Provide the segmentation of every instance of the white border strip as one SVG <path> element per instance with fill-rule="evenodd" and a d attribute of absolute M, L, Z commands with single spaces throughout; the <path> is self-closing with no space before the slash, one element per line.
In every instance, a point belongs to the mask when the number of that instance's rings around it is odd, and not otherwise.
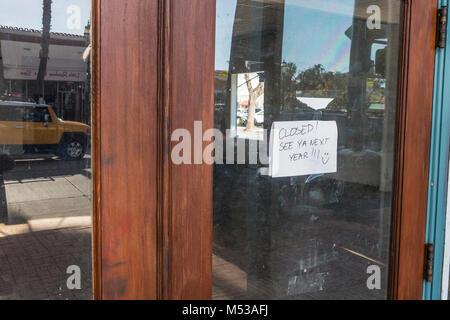
<path fill-rule="evenodd" d="M 449 300 L 450 271 L 450 170 L 449 171 L 449 180 L 448 187 L 449 185 L 447 196 L 447 213 L 445 234 L 445 243 L 443 267 L 442 281 L 443 281 L 442 285 L 442 289 L 441 300 Z M 450 162 L 448 167 L 450 168 Z"/>

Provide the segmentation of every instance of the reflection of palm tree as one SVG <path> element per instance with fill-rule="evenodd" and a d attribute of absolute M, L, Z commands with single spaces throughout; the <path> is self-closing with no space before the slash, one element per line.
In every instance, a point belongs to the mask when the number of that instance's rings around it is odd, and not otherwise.
<path fill-rule="evenodd" d="M 4 77 L 3 60 L 4 59 L 0 59 L 0 99 L 5 92 L 6 86 L 5 78 Z M 1 56 L 1 42 L 0 40 L 0 58 Z"/>
<path fill-rule="evenodd" d="M 47 65 L 49 53 L 50 40 L 51 20 L 51 12 L 52 0 L 43 0 L 43 23 L 41 44 L 40 59 L 39 69 L 37 77 L 38 86 L 40 87 L 40 93 L 43 93 L 44 89 L 44 81 L 47 71 Z"/>

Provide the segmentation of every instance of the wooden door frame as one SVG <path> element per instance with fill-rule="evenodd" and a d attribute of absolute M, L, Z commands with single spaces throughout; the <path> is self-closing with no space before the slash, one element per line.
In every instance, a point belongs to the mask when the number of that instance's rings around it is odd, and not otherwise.
<path fill-rule="evenodd" d="M 93 252 L 93 295 L 95 300 L 100 300 L 103 298 L 102 291 L 102 266 L 101 259 L 102 255 L 101 246 L 102 242 L 101 221 L 101 199 L 100 195 L 101 183 L 100 177 L 101 171 L 101 136 L 100 125 L 101 99 L 100 94 L 101 82 L 100 73 L 101 75 L 100 62 L 100 50 L 99 46 L 100 42 L 100 1 L 96 0 L 92 0 L 91 15 L 91 70 L 91 84 L 92 122 L 91 120 L 92 140 L 91 147 L 92 157 L 91 161 L 92 165 L 92 197 L 93 217 L 92 221 L 93 227 L 93 238 L 92 242 Z"/>
<path fill-rule="evenodd" d="M 169 158 L 171 149 L 170 134 L 178 127 L 192 130 L 194 121 L 202 119 L 204 128 L 213 128 L 214 77 L 215 0 L 93 0 L 93 57 L 92 61 L 93 103 L 94 282 L 96 299 L 210 299 L 212 295 L 212 165 L 174 165 Z M 426 225 L 429 159 L 433 90 L 437 0 L 405 0 L 399 86 L 395 158 L 392 239 L 389 279 L 389 299 L 421 299 Z M 126 110 L 138 113 L 140 118 L 125 112 L 118 101 L 133 100 Z M 131 76 L 118 76 L 115 67 L 123 72 L 131 71 Z M 140 83 L 146 83 L 145 92 L 133 88 Z M 144 130 L 150 124 L 154 125 L 154 129 Z M 126 186 L 127 191 L 121 190 L 116 186 Z M 117 126 L 123 120 L 126 126 Z"/>
<path fill-rule="evenodd" d="M 158 20 L 150 18 L 158 11 L 158 3 L 154 1 L 93 0 L 93 55 L 92 59 L 93 83 L 92 97 L 93 103 L 93 150 L 94 244 L 94 295 L 96 299 L 157 299 L 158 278 L 157 251 L 158 227 L 157 212 L 158 198 L 156 183 L 158 177 L 157 166 L 158 156 L 155 151 L 158 147 L 159 131 L 157 118 L 158 92 L 158 75 L 155 71 L 158 67 Z"/>
<path fill-rule="evenodd" d="M 214 104 L 214 60 L 215 0 L 93 0 L 92 23 L 93 27 L 92 92 L 93 122 L 94 272 L 94 295 L 96 299 L 206 299 L 211 297 L 212 257 L 212 196 L 205 200 L 202 195 L 212 189 L 212 167 L 198 166 L 176 166 L 169 161 L 171 128 L 193 128 L 193 120 L 203 120 L 204 126 L 212 126 L 213 111 L 202 107 Z M 136 105 L 127 106 L 129 112 L 147 110 L 143 117 L 134 119 L 134 123 L 125 121 L 124 126 L 115 126 L 124 115 L 124 107 L 116 101 L 123 101 L 127 95 Z M 152 122 L 155 129 L 143 136 L 130 133 L 131 125 L 141 125 Z M 133 90 L 132 84 L 147 83 L 149 93 Z M 115 69 L 132 72 L 132 77 L 115 77 Z M 124 180 L 127 185 L 126 197 L 116 186 L 124 185 Z M 142 162 L 152 166 L 147 171 L 141 167 Z M 151 67 L 144 69 L 142 63 L 148 60 Z M 186 181 L 204 181 L 196 186 Z M 139 152 L 138 156 L 126 156 L 132 151 Z M 202 88 L 198 88 L 198 80 L 205 80 Z M 130 174 L 141 178 L 132 180 Z M 141 148 L 148 148 L 149 152 L 143 152 Z M 133 197 L 136 192 L 142 197 Z M 132 221 L 133 216 L 138 222 Z"/>
<path fill-rule="evenodd" d="M 395 157 L 393 215 L 392 222 L 389 282 L 389 298 L 403 300 L 422 299 L 423 289 L 424 254 L 425 250 L 427 211 L 429 176 L 433 101 L 436 38 L 436 17 L 438 5 L 438 0 L 407 0 L 404 7 L 403 24 L 402 53 L 399 76 L 399 85 L 396 144 Z"/>

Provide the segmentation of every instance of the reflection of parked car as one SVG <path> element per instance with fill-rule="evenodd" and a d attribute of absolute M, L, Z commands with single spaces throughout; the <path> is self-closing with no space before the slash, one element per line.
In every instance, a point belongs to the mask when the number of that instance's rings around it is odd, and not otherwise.
<path fill-rule="evenodd" d="M 83 158 L 90 141 L 90 126 L 81 123 L 61 120 L 56 115 L 51 106 L 31 103 L 19 102 L 0 101 L 0 146 L 14 154 L 21 153 L 52 153 L 65 159 L 74 160 Z"/>
<path fill-rule="evenodd" d="M 4 185 L 4 181 L 3 174 L 8 171 L 11 170 L 15 167 L 15 162 L 11 156 L 7 154 L 0 153 L 0 223 L 6 223 L 8 220 L 8 210 L 6 194 Z"/>
<path fill-rule="evenodd" d="M 1 153 L 0 156 L 0 175 L 2 175 L 6 172 L 12 170 L 15 166 L 15 162 L 13 159 L 10 155 Z"/>
<path fill-rule="evenodd" d="M 264 124 L 264 110 L 261 110 L 255 113 L 255 124 L 258 126 L 260 126 Z"/>
<path fill-rule="evenodd" d="M 248 111 L 247 109 L 243 109 L 239 108 L 237 111 L 237 117 L 242 119 L 245 120 L 246 120 L 248 115 Z"/>
<path fill-rule="evenodd" d="M 248 109 L 239 108 L 237 111 L 237 121 L 238 125 L 245 126 L 247 124 L 248 114 Z"/>
<path fill-rule="evenodd" d="M 242 109 L 240 107 L 237 111 L 237 117 L 239 126 L 240 125 L 247 125 L 248 115 L 248 109 Z M 255 125 L 260 126 L 264 125 L 264 110 L 257 108 L 255 111 Z"/>

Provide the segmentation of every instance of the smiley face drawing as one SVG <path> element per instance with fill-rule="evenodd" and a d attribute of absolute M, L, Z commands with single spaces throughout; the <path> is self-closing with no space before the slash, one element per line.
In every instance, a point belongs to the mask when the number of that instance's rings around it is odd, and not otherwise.
<path fill-rule="evenodd" d="M 321 160 L 323 164 L 323 165 L 327 165 L 331 158 L 329 154 L 330 153 L 324 153 L 321 158 Z"/>

